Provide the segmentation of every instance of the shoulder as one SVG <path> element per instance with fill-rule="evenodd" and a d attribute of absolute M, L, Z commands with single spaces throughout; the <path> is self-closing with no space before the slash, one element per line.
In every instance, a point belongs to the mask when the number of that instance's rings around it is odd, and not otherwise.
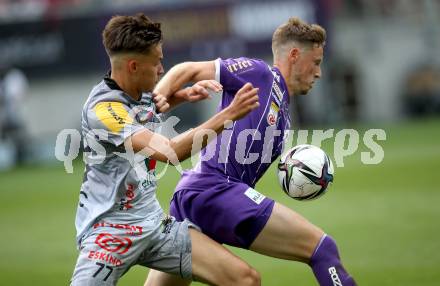
<path fill-rule="evenodd" d="M 239 88 L 246 82 L 252 82 L 253 84 L 257 84 L 262 81 L 264 82 L 272 77 L 272 73 L 270 67 L 262 60 L 243 57 L 238 58 L 232 58 L 221 60 L 219 61 L 220 65 L 219 79 L 222 84 L 230 87 L 235 90 Z"/>
<path fill-rule="evenodd" d="M 95 121 L 100 121 L 104 123 L 108 121 L 114 121 L 119 124 L 125 123 L 130 117 L 128 116 L 130 112 L 129 103 L 127 99 L 124 96 L 122 91 L 118 90 L 111 89 L 102 81 L 93 88 L 83 108 L 83 115 L 89 123 Z"/>
<path fill-rule="evenodd" d="M 128 101 L 121 90 L 112 89 L 107 86 L 104 81 L 102 81 L 95 86 L 94 86 L 84 106 L 84 109 L 91 110 L 104 105 L 111 103 L 119 106 L 128 106 L 129 102 Z"/>
<path fill-rule="evenodd" d="M 219 59 L 219 61 L 224 68 L 231 73 L 240 73 L 244 72 L 257 70 L 262 71 L 270 71 L 270 67 L 263 60 L 244 57 L 240 57 L 238 58 Z"/>

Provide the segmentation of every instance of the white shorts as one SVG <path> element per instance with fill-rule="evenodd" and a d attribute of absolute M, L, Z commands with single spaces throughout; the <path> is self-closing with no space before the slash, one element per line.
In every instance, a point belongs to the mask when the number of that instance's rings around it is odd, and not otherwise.
<path fill-rule="evenodd" d="M 192 279 L 191 250 L 191 244 L 188 227 L 199 228 L 188 221 L 178 222 L 172 217 L 160 217 L 137 224 L 117 224 L 103 220 L 93 225 L 83 238 L 80 245 L 80 252 L 70 285 L 116 285 L 120 277 L 132 266 L 137 264 L 179 276 L 185 279 Z"/>

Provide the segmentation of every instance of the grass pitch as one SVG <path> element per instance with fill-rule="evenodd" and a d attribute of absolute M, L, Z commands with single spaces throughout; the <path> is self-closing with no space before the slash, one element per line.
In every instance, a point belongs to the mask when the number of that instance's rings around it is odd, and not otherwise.
<path fill-rule="evenodd" d="M 440 280 L 440 227 L 438 221 L 440 217 L 440 188 L 437 180 L 440 173 L 440 120 L 433 119 L 425 121 L 408 122 L 395 126 L 373 126 L 387 130 L 387 140 L 379 143 L 384 147 L 385 157 L 379 165 L 362 165 L 359 151 L 345 160 L 345 167 L 336 169 L 335 182 L 327 194 L 318 200 L 309 202 L 298 202 L 288 198 L 278 187 L 273 166 L 256 186 L 258 190 L 300 213 L 330 234 L 337 240 L 344 263 L 360 285 L 437 285 Z M 67 285 L 74 267 L 76 258 L 74 219 L 82 176 L 83 164 L 77 163 L 72 174 L 66 174 L 60 162 L 53 166 L 26 167 L 0 173 L 0 218 L 2 233 L 0 240 L 1 249 L 0 274 L 2 285 Z M 233 248 L 232 250 L 261 272 L 263 285 L 316 285 L 310 269 L 303 264 L 275 259 Z M 158 195 L 162 205 L 166 209 L 179 174 L 170 168 L 165 178 L 159 181 Z M 143 285 L 148 269 L 136 266 L 121 279 L 119 285 Z M 332 155 L 332 146 L 325 145 L 325 150 Z"/>

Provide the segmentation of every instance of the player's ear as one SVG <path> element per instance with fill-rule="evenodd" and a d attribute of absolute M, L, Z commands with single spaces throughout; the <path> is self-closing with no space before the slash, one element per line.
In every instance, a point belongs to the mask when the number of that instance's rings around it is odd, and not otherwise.
<path fill-rule="evenodd" d="M 301 51 L 299 48 L 295 47 L 293 47 L 290 51 L 288 56 L 289 58 L 289 62 L 292 64 L 296 62 L 299 58 Z"/>
<path fill-rule="evenodd" d="M 129 59 L 127 62 L 127 67 L 129 72 L 133 73 L 137 71 L 138 67 L 138 64 L 136 60 L 134 59 Z"/>

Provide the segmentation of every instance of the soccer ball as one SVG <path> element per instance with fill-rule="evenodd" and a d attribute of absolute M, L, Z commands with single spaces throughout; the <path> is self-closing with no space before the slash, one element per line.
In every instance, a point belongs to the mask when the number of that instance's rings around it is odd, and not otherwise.
<path fill-rule="evenodd" d="M 282 188 L 287 195 L 297 200 L 310 200 L 315 199 L 323 195 L 329 186 L 333 182 L 334 170 L 333 165 L 327 154 L 320 148 L 312 145 L 304 144 L 293 147 L 290 149 L 281 156 L 278 166 L 278 176 L 279 182 Z"/>

